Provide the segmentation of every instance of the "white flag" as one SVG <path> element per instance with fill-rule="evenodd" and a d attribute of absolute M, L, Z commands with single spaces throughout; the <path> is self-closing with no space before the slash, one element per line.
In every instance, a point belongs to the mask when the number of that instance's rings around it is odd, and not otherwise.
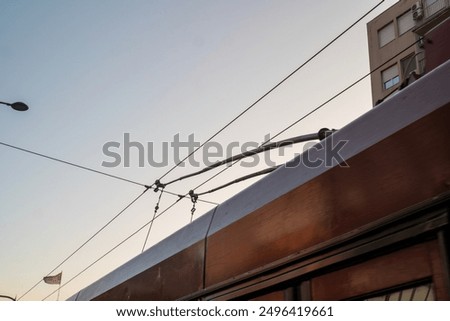
<path fill-rule="evenodd" d="M 61 284 L 62 274 L 62 272 L 59 273 L 59 274 L 52 276 L 47 276 L 43 278 L 44 282 L 48 284 Z"/>

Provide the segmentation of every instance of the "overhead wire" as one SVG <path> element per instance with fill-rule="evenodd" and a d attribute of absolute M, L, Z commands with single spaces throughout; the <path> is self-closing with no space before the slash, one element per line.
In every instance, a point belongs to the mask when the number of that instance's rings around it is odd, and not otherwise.
<path fill-rule="evenodd" d="M 181 196 L 172 192 L 164 191 L 164 193 L 168 193 L 175 196 L 178 196 L 177 200 L 175 201 L 160 213 L 154 216 L 151 220 L 147 222 L 132 233 L 116 245 L 101 256 L 73 277 L 62 285 L 59 287 L 62 288 L 85 272 L 90 268 L 127 241 L 136 235 L 161 216 L 167 212 L 182 200 L 189 196 L 186 194 Z M 42 300 L 45 300 L 52 295 L 58 291 L 56 289 Z M 213 202 L 204 201 L 203 201 L 212 205 L 220 205 Z M 22 298 L 25 294 L 29 293 L 32 289 L 30 290 L 18 299 Z M 53 270 L 49 274 L 53 273 L 59 266 Z M 41 281 L 32 288 L 34 289 Z"/>
<path fill-rule="evenodd" d="M 131 234 L 124 239 L 93 262 L 86 267 L 85 268 L 59 287 L 59 289 L 60 289 L 64 287 L 89 269 L 105 257 L 123 244 L 130 239 L 136 235 L 140 232 L 146 227 L 150 224 L 156 219 L 168 211 L 180 201 L 184 198 L 178 198 L 177 200 L 168 207 L 162 212 L 140 227 Z M 56 290 L 55 290 L 44 298 L 43 300 L 45 300 L 52 295 L 58 291 L 58 289 Z"/>
<path fill-rule="evenodd" d="M 394 59 L 407 51 L 421 41 L 420 39 L 410 45 L 406 47 L 395 55 L 385 62 L 381 64 L 343 89 L 321 104 L 286 127 L 271 138 L 272 139 L 276 138 L 314 113 L 352 88 L 369 76 L 376 71 L 380 69 L 390 61 Z M 240 161 L 242 159 L 239 159 L 234 162 L 206 180 L 190 191 L 194 191 L 212 180 L 217 177 Z M 267 140 L 260 145 L 260 147 L 271 141 Z M 198 195 L 202 195 L 202 193 L 198 193 Z"/>
<path fill-rule="evenodd" d="M 174 202 L 162 212 L 156 215 L 149 221 L 142 226 L 117 245 L 103 255 L 102 256 L 63 285 L 63 286 L 70 282 L 77 277 L 83 273 L 99 261 L 118 247 L 124 243 L 129 239 L 137 234 L 150 224 L 155 220 L 170 210 L 174 206 L 183 199 L 189 197 L 190 192 L 183 195 L 174 193 L 172 192 L 164 191 L 164 193 L 168 193 L 179 198 Z M 256 173 L 250 174 L 223 185 L 208 191 L 197 194 L 198 195 L 204 195 L 226 187 L 232 184 L 234 184 L 245 179 L 246 177 L 251 178 L 250 176 L 254 177 L 269 173 L 280 167 L 280 164 L 274 168 L 266 169 Z M 388 62 L 382 64 L 363 77 L 362 77 L 343 90 L 336 94 L 333 99 L 330 98 L 327 102 L 336 98 L 374 72 L 382 67 Z M 229 168 L 230 167 L 225 167 L 224 169 L 213 176 L 209 178 L 201 184 L 194 189 L 196 189 L 202 186 L 211 180 L 216 177 Z M 397 57 L 417 43 L 415 42 L 394 56 L 389 60 L 391 60 Z M 278 136 L 282 133 L 287 130 L 298 122 L 298 120 L 287 127 L 280 132 L 276 135 L 274 137 Z M 299 119 L 301 120 L 307 117 L 320 108 L 315 108 L 315 109 Z M 241 160 L 240 159 L 233 162 L 231 166 L 232 166 Z M 44 300 L 56 292 L 54 291 L 44 299 Z M 214 205 L 218 205 L 217 203 L 209 202 Z M 322 108 L 325 104 L 325 103 L 320 105 Z"/>
<path fill-rule="evenodd" d="M 159 205 L 163 194 L 164 192 L 164 188 L 163 186 L 160 190 L 160 192 L 156 205 L 155 205 L 153 217 L 149 226 L 144 243 L 142 248 L 141 253 L 144 252 L 147 242 L 153 226 L 153 222 L 155 217 L 156 216 L 159 209 Z M 154 192 L 158 192 L 158 187 L 156 187 Z"/>
<path fill-rule="evenodd" d="M 305 62 L 278 83 L 253 103 L 224 126 L 183 159 L 175 165 L 164 174 L 156 182 L 160 181 L 191 156 L 247 112 L 282 84 L 336 41 L 384 2 L 384 0 L 382 0 L 375 6 L 346 29 Z M 67 284 L 80 275 L 129 239 L 138 233 L 144 228 L 177 204 L 180 200 L 185 198 L 190 194 L 188 193 L 182 195 L 171 193 L 179 198 L 162 212 L 156 215 L 154 215 L 152 219 L 110 250 L 103 255 L 63 285 Z M 272 138 L 273 139 L 280 135 L 299 122 L 307 117 L 357 84 L 373 72 L 382 67 L 380 66 L 365 76 L 343 90 L 318 107 L 314 109 L 287 127 Z M 80 166 L 35 153 L 38 155 L 68 164 L 74 166 L 95 172 L 143 186 L 146 188 L 144 193 L 155 184 L 150 186 L 112 175 Z M 225 167 L 224 169 L 196 187 L 196 189 L 202 186 L 228 169 L 229 167 Z M 262 170 L 260 176 L 277 168 Z M 225 185 L 227 186 L 242 180 L 238 179 Z M 241 160 L 237 159 L 230 167 Z M 200 194 L 203 195 L 212 192 L 208 191 Z M 48 296 L 44 300 L 54 293 L 57 291 L 55 291 Z M 30 291 L 21 296 L 22 297 Z"/>
<path fill-rule="evenodd" d="M 94 233 L 83 243 L 54 268 L 48 273 L 45 275 L 48 276 L 50 275 L 65 263 L 96 237 L 97 236 L 126 211 L 144 195 L 148 190 L 152 188 L 152 186 L 148 186 L 145 190 L 136 197 L 129 203 L 104 225 Z M 41 283 L 42 283 L 43 279 L 42 278 L 16 300 L 20 300 L 34 289 Z M 219 204 L 201 199 L 199 201 L 217 206 Z M 181 197 L 177 194 L 166 190 L 162 191 L 170 195 Z M 180 199 L 177 202 L 183 198 L 185 198 L 188 196 L 185 196 Z"/>
<path fill-rule="evenodd" d="M 81 165 L 54 157 L 50 156 L 37 152 L 27 149 L 9 144 L 0 141 L 0 145 L 27 153 L 40 157 L 48 159 L 57 162 L 74 167 L 95 173 L 112 178 L 123 181 L 143 187 L 147 187 L 147 185 L 139 182 L 111 174 Z"/>
<path fill-rule="evenodd" d="M 201 144 L 184 158 L 177 163 L 172 167 L 164 174 L 159 178 L 159 182 L 160 181 L 179 166 L 186 160 L 194 154 L 209 142 L 232 124 L 250 110 L 274 91 L 290 78 L 324 51 L 339 39 L 350 30 L 357 24 L 377 8 L 386 0 L 382 0 L 375 6 L 358 19 L 338 35 L 334 38 L 318 51 L 298 67 L 280 81 L 274 86 L 261 96 L 255 101 L 241 112 L 205 141 Z"/>
<path fill-rule="evenodd" d="M 102 255 L 70 279 L 58 288 L 61 289 L 88 270 L 97 263 L 101 260 L 119 247 L 127 241 L 136 235 L 148 226 L 152 224 L 158 218 L 167 212 L 179 202 L 189 194 L 187 194 L 182 197 L 180 197 L 174 202 L 160 213 L 156 215 L 154 215 L 152 219 L 141 226 L 136 230 L 124 239 Z M 267 172 L 265 173 L 261 171 L 257 173 L 253 173 L 254 177 L 265 174 L 278 168 L 280 166 L 276 166 L 276 168 L 272 168 L 263 170 Z M 58 291 L 58 289 L 52 292 L 42 299 L 43 301 Z M 59 266 L 54 269 L 51 273 L 59 267 Z M 248 174 L 248 178 L 252 178 Z M 29 292 L 29 291 L 22 296 L 22 297 Z M 202 193 L 207 194 L 208 192 Z M 244 177 L 240 179 L 245 179 Z M 231 185 L 232 183 L 228 184 Z"/>
<path fill-rule="evenodd" d="M 153 184 L 149 186 L 145 184 L 115 175 L 104 172 L 71 162 L 31 150 L 3 142 L 0 142 L 0 145 L 23 152 L 60 163 L 84 170 L 105 176 L 130 183 L 138 186 L 145 187 L 145 190 L 137 197 L 131 201 L 128 205 L 90 237 L 81 245 L 59 264 L 51 271 L 46 275 L 48 276 L 61 266 L 85 246 L 99 234 L 108 226 L 121 215 L 144 194 L 148 191 L 147 190 L 153 187 Z M 42 279 L 41 279 L 22 295 L 17 299 L 19 300 L 21 299 L 30 292 L 42 282 Z M 169 194 L 178 196 L 179 195 L 166 190 L 163 192 Z M 206 201 L 208 200 L 201 200 L 199 201 L 212 204 L 217 205 L 217 203 Z"/>
<path fill-rule="evenodd" d="M 133 184 L 138 185 L 145 188 L 152 188 L 155 184 L 150 185 L 146 185 L 146 184 L 135 181 L 115 175 L 104 172 L 71 162 L 54 157 L 37 152 L 2 142 L 0 142 L 0 145 L 14 149 L 34 155 L 40 157 L 44 158 L 64 164 L 81 169 L 88 171 L 106 176 L 112 178 L 127 182 Z M 165 190 L 162 192 L 176 196 L 180 196 L 181 195 Z M 199 200 L 199 201 L 215 205 L 219 204 L 205 200 Z"/>
<path fill-rule="evenodd" d="M 182 199 L 183 198 L 190 198 L 186 195 L 179 194 L 172 192 L 171 192 L 167 190 L 163 190 L 163 193 L 166 193 L 175 196 Z M 198 201 L 201 202 L 208 204 L 215 205 L 219 205 L 219 203 L 214 202 L 199 198 Z"/>
<path fill-rule="evenodd" d="M 387 61 L 381 64 L 372 70 L 371 70 L 366 74 L 362 76 L 351 84 L 337 93 L 326 101 L 306 114 L 295 121 L 282 130 L 272 137 L 272 139 L 279 136 L 303 120 L 332 101 L 340 96 L 350 89 L 352 88 L 376 71 L 380 69 L 389 62 L 394 59 L 401 55 L 421 41 L 417 40 L 393 56 Z"/>
<path fill-rule="evenodd" d="M 111 219 L 99 229 L 94 233 L 82 244 L 69 255 L 66 258 L 47 274 L 48 277 L 50 275 L 65 263 L 77 253 L 91 241 L 99 234 L 108 226 L 120 216 L 135 203 L 150 189 L 146 188 L 145 190 L 136 197 L 121 210 Z M 29 293 L 41 283 L 43 280 L 42 278 L 27 291 L 17 299 L 20 300 Z"/>

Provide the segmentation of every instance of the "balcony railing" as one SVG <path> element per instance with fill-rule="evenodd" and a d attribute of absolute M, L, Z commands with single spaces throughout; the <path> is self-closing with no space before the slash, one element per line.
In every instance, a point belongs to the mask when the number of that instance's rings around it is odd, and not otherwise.
<path fill-rule="evenodd" d="M 414 32 L 421 36 L 423 36 L 429 31 L 433 28 L 438 25 L 450 16 L 450 0 L 423 0 L 419 2 L 422 4 L 420 9 L 416 12 L 417 18 L 415 18 L 416 22 L 416 25 L 414 29 Z"/>
<path fill-rule="evenodd" d="M 434 1 L 430 0 L 425 0 L 424 2 L 423 0 L 424 12 L 424 16 L 426 20 L 442 10 L 449 7 L 449 0 L 438 0 Z"/>

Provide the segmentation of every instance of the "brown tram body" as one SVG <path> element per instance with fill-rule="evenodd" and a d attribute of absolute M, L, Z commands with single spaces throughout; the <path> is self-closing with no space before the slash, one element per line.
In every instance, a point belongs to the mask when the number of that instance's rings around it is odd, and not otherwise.
<path fill-rule="evenodd" d="M 297 165 L 280 168 L 104 277 L 72 296 L 70 300 L 334 300 L 361 299 L 427 285 L 435 300 L 450 300 L 449 260 L 450 158 L 450 60 L 403 90 L 393 97 L 322 141 L 292 162 Z M 308 168 L 301 160 L 325 160 L 333 142 L 348 141 L 339 154 L 349 167 L 335 163 Z"/>

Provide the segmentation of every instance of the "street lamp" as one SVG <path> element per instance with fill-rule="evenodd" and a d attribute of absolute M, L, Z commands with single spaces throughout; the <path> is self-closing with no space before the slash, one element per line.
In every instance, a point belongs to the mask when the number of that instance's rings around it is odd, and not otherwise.
<path fill-rule="evenodd" d="M 11 107 L 13 109 L 17 111 L 25 111 L 29 109 L 29 108 L 25 103 L 21 102 L 10 103 L 2 102 L 0 100 L 0 104 L 6 105 Z"/>

